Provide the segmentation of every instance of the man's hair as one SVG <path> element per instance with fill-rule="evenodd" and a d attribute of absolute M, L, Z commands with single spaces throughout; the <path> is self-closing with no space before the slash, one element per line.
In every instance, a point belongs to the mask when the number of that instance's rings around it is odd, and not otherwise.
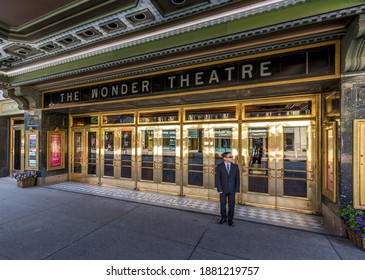
<path fill-rule="evenodd" d="M 222 158 L 228 157 L 226 156 L 232 153 L 230 152 L 226 152 L 222 153 Z"/>

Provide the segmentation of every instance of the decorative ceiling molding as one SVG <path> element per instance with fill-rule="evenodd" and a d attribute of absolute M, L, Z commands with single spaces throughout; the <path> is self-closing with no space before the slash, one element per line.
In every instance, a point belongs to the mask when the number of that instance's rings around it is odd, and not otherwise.
<path fill-rule="evenodd" d="M 27 57 L 23 57 L 16 54 L 9 54 L 1 50 L 14 43 L 7 40 L 3 40 L 3 45 L 0 51 L 0 68 L 6 74 L 12 76 L 18 75 L 77 60 L 127 47 L 184 33 L 225 22 L 231 21 L 252 15 L 257 14 L 306 2 L 306 0 L 275 0 L 238 2 L 245 3 L 258 2 L 248 6 L 244 6 L 211 16 L 202 17 L 202 19 L 188 20 L 184 23 L 179 23 L 173 24 L 169 27 L 163 27 L 159 30 L 140 35 L 137 33 L 162 24 L 166 24 L 205 12 L 220 7 L 224 7 L 230 4 L 237 4 L 238 1 L 222 0 L 212 0 L 207 4 L 203 4 L 199 6 L 193 6 L 187 10 L 171 14 L 164 17 L 160 13 L 150 0 L 141 0 L 136 7 L 114 14 L 105 17 L 58 34 L 47 38 L 37 42 L 27 43 L 28 48 L 41 51 Z M 154 19 L 145 21 L 140 24 L 134 24 L 128 20 L 128 16 L 137 16 L 147 10 Z M 120 36 L 122 38 L 116 42 L 107 44 L 90 49 L 91 46 Z M 126 28 L 117 29 L 113 32 L 110 30 L 105 30 L 105 25 L 110 24 L 113 26 L 119 22 Z M 67 37 L 76 38 L 79 42 L 72 44 L 60 44 Z M 82 36 L 89 28 L 100 36 Z M 132 33 L 137 34 L 131 38 L 123 39 L 123 36 L 127 36 Z M 71 55 L 66 54 L 76 50 L 81 50 Z M 56 58 L 51 58 L 63 54 L 67 55 Z M 86 48 L 90 48 L 84 51 L 79 48 Z M 32 65 L 26 66 L 32 62 Z"/>
<path fill-rule="evenodd" d="M 239 51 L 224 53 L 219 55 L 209 56 L 197 59 L 189 60 L 181 62 L 171 63 L 166 64 L 153 67 L 145 67 L 142 69 L 127 71 L 120 73 L 108 75 L 103 75 L 102 77 L 98 77 L 71 82 L 65 82 L 57 83 L 56 85 L 40 87 L 36 89 L 43 92 L 61 88 L 76 87 L 86 84 L 99 83 L 120 78 L 156 72 L 188 66 L 227 59 L 238 57 L 281 49 L 310 44 L 339 39 L 343 36 L 343 33 L 339 34 L 332 34 L 324 36 L 314 37 L 293 41 L 270 45 L 247 49 Z M 140 59 L 137 57 L 133 57 L 129 59 L 136 61 Z M 160 55 L 156 53 L 150 55 L 159 57 Z M 40 79 L 36 81 L 34 80 L 30 83 L 41 82 Z M 128 60 L 123 60 L 123 63 L 128 63 Z"/>
<path fill-rule="evenodd" d="M 308 26 L 320 22 L 325 22 L 325 19 L 340 19 L 342 15 L 347 15 L 355 13 L 360 13 L 365 11 L 365 4 L 360 9 L 349 9 L 345 11 L 340 11 L 337 13 L 332 13 L 323 14 L 294 21 L 288 22 L 248 31 L 225 36 L 202 41 L 195 43 L 167 49 L 161 51 L 146 53 L 142 55 L 132 56 L 125 59 L 116 60 L 108 62 L 81 68 L 70 71 L 63 71 L 62 73 L 40 77 L 21 82 L 13 83 L 14 86 L 19 86 L 44 82 L 48 80 L 61 79 L 66 77 L 79 75 L 83 73 L 99 71 L 104 71 L 106 69 L 130 63 L 136 63 L 140 61 L 147 60 L 152 58 L 178 54 L 183 52 L 207 48 L 215 45 L 219 45 L 251 39 L 260 36 L 269 36 L 276 32 L 284 32 L 291 29 Z M 314 40 L 318 40 L 318 37 L 323 38 L 334 38 L 331 36 L 313 36 Z M 334 31 L 336 32 L 334 36 L 339 39 L 338 31 Z M 252 54 L 253 50 L 257 51 L 257 48 L 249 48 Z M 344 25 L 337 28 L 344 28 Z M 246 54 L 250 54 L 250 53 L 245 50 Z M 325 26 L 324 23 L 320 26 Z"/>

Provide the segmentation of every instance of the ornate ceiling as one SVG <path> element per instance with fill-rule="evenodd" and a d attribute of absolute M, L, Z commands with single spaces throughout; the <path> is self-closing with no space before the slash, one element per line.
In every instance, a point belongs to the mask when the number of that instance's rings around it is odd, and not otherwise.
<path fill-rule="evenodd" d="M 129 38 L 154 27 L 175 24 L 180 20 L 188 17 L 194 20 L 208 16 L 208 12 L 214 13 L 218 8 L 222 11 L 236 7 L 249 6 L 256 3 L 267 1 L 249 0 L 245 1 L 223 0 L 127 0 L 120 1 L 114 0 L 73 1 L 67 0 L 57 1 L 35 0 L 14 0 L 10 1 L 3 1 L 0 13 L 0 70 L 7 70 L 54 57 L 63 54 L 90 48 L 92 46 L 99 46 L 116 38 Z M 285 2 L 289 4 L 293 1 L 268 1 L 274 3 Z"/>
<path fill-rule="evenodd" d="M 132 0 L 80 0 L 76 1 L 66 0 L 51 1 L 47 0 L 1 0 L 0 21 L 0 86 L 8 88 L 30 86 L 37 91 L 42 91 L 117 78 L 197 63 L 202 63 L 210 59 L 222 59 L 235 55 L 242 55 L 326 40 L 342 38 L 352 17 L 365 12 L 365 1 L 355 0 L 342 1 L 320 0 Z"/>

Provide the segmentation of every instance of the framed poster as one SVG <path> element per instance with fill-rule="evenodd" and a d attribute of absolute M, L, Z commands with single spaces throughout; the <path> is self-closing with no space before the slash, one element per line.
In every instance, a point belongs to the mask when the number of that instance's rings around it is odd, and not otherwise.
<path fill-rule="evenodd" d="M 324 131 L 324 146 L 323 153 L 324 151 L 323 162 L 323 177 L 322 175 L 323 180 L 322 191 L 324 195 L 328 197 L 331 201 L 336 202 L 336 196 L 337 174 L 337 162 L 336 151 L 337 147 L 336 142 L 336 122 L 331 122 L 325 126 Z"/>
<path fill-rule="evenodd" d="M 26 169 L 29 170 L 38 170 L 39 168 L 39 131 L 31 129 L 32 130 L 26 131 L 26 147 L 25 145 L 26 151 L 25 150 L 26 159 Z"/>
<path fill-rule="evenodd" d="M 47 171 L 50 170 L 64 169 L 65 167 L 65 132 L 63 131 L 56 130 L 54 131 L 48 131 L 47 134 Z"/>

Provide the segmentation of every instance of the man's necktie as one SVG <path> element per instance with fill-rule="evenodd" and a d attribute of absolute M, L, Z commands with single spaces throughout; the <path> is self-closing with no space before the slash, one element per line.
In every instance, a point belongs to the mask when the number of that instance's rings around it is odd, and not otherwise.
<path fill-rule="evenodd" d="M 225 169 L 227 169 L 227 173 L 229 173 L 230 169 L 230 164 L 227 164 L 227 168 Z"/>

